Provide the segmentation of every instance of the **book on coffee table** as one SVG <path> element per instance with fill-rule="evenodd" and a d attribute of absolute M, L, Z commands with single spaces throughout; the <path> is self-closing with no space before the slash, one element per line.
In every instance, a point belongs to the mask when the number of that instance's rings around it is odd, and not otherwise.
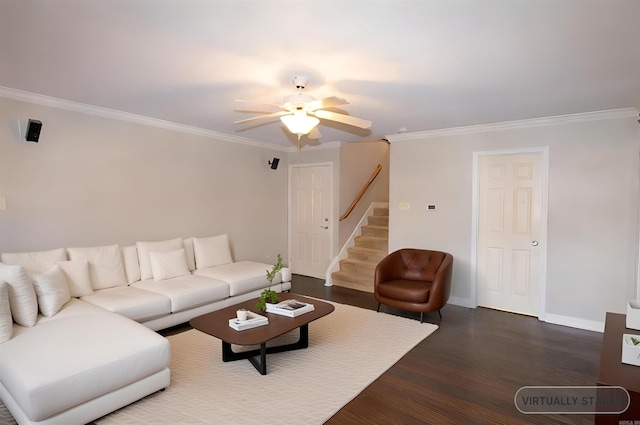
<path fill-rule="evenodd" d="M 314 310 L 313 304 L 306 303 L 293 299 L 289 299 L 283 301 L 276 304 L 266 303 L 266 312 L 271 313 L 282 315 L 290 317 L 296 317 L 302 314 L 307 313 Z"/>
<path fill-rule="evenodd" d="M 258 314 L 253 312 L 249 311 L 247 320 L 242 321 L 236 318 L 229 319 L 229 326 L 235 330 L 240 331 L 266 325 L 269 323 L 267 317 Z"/>

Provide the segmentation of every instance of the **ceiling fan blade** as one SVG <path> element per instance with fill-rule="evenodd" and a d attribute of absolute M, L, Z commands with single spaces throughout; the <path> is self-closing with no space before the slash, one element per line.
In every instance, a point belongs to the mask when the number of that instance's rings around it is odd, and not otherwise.
<path fill-rule="evenodd" d="M 316 117 L 333 121 L 339 122 L 364 129 L 367 129 L 371 127 L 372 123 L 371 121 L 358 118 L 347 115 L 335 113 L 330 111 L 318 110 L 314 112 Z"/>
<path fill-rule="evenodd" d="M 241 120 L 234 122 L 234 124 L 238 124 L 264 119 L 277 117 L 290 114 L 290 112 L 288 111 L 281 111 L 273 113 L 262 115 L 257 116 Z"/>
<path fill-rule="evenodd" d="M 241 104 L 234 110 L 245 111 L 252 111 L 275 112 L 279 111 L 282 109 L 281 105 L 255 102 L 249 101 L 244 100 L 234 99 L 234 102 Z"/>
<path fill-rule="evenodd" d="M 316 126 L 307 136 L 310 139 L 320 139 L 322 136 L 320 132 Z"/>
<path fill-rule="evenodd" d="M 350 103 L 344 99 L 333 96 L 325 98 L 314 100 L 307 103 L 306 109 L 309 111 L 315 111 L 315 110 L 328 108 L 343 105 Z"/>

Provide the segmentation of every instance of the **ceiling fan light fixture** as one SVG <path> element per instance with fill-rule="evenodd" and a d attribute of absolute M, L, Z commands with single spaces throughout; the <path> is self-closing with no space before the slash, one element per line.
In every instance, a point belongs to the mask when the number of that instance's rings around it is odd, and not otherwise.
<path fill-rule="evenodd" d="M 320 121 L 318 118 L 310 116 L 305 113 L 300 113 L 296 112 L 292 115 L 285 115 L 280 118 L 285 125 L 291 133 L 299 135 L 304 135 L 308 134 L 318 125 Z"/>

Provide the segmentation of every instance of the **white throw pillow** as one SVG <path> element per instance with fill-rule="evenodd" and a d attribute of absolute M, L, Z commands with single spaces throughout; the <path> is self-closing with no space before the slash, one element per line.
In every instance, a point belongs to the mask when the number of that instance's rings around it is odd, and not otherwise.
<path fill-rule="evenodd" d="M 153 279 L 157 281 L 190 274 L 184 249 L 180 249 L 174 251 L 152 252 L 149 253 L 150 261 L 153 275 Z"/>
<path fill-rule="evenodd" d="M 153 277 L 153 273 L 151 269 L 149 254 L 151 252 L 157 252 L 172 251 L 182 249 L 184 249 L 182 238 L 176 238 L 176 239 L 154 242 L 137 242 L 136 245 L 137 249 L 141 275 L 141 280 L 152 279 Z"/>
<path fill-rule="evenodd" d="M 89 264 L 87 260 L 81 259 L 82 260 L 60 261 L 56 264 L 61 268 L 65 275 L 71 297 L 79 298 L 80 297 L 93 294 L 89 270 Z"/>
<path fill-rule="evenodd" d="M 201 269 L 211 267 L 232 263 L 233 261 L 231 256 L 228 235 L 226 234 L 205 238 L 193 238 L 194 250 L 197 269 Z"/>
<path fill-rule="evenodd" d="M 42 274 L 37 274 L 33 276 L 35 292 L 36 291 L 39 308 L 42 314 L 47 317 L 53 317 L 62 307 L 66 303 L 71 299 L 68 284 L 66 280 L 65 275 L 62 269 L 59 265 L 55 265 L 49 270 Z"/>
<path fill-rule="evenodd" d="M 9 265 L 0 263 L 0 281 L 4 281 L 8 283 L 9 301 L 13 319 L 18 324 L 26 327 L 30 327 L 34 326 L 37 320 L 38 312 L 38 307 L 36 294 L 32 282 L 24 268 L 18 265 Z"/>
<path fill-rule="evenodd" d="M 0 281 L 0 343 L 7 341 L 12 338 L 13 322 L 10 307 L 9 298 L 8 285 L 5 281 Z"/>
<path fill-rule="evenodd" d="M 127 285 L 127 281 L 124 269 L 121 252 L 119 246 L 115 245 L 83 248 L 68 248 L 70 260 L 87 260 L 89 263 L 89 269 L 92 287 L 95 290 Z"/>
<path fill-rule="evenodd" d="M 126 277 L 129 284 L 139 281 L 141 277 L 140 272 L 140 267 L 138 258 L 138 254 L 136 246 L 132 245 L 132 246 L 123 247 L 121 248 Z"/>
<path fill-rule="evenodd" d="M 60 248 L 46 251 L 9 253 L 2 253 L 2 263 L 14 265 L 19 265 L 23 267 L 29 275 L 40 273 L 43 273 L 48 270 L 59 261 L 63 261 L 67 260 L 67 255 L 64 248 Z"/>

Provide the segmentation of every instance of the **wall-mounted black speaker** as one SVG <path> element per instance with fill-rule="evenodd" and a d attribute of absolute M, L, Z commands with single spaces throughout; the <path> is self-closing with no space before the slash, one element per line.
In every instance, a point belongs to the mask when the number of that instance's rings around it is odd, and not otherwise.
<path fill-rule="evenodd" d="M 275 156 L 272 161 L 268 161 L 268 162 L 271 167 L 271 169 L 276 170 L 278 166 L 279 162 L 279 158 L 275 158 Z"/>
<path fill-rule="evenodd" d="M 38 142 L 42 126 L 41 121 L 29 119 L 28 122 L 26 134 L 26 141 Z"/>

